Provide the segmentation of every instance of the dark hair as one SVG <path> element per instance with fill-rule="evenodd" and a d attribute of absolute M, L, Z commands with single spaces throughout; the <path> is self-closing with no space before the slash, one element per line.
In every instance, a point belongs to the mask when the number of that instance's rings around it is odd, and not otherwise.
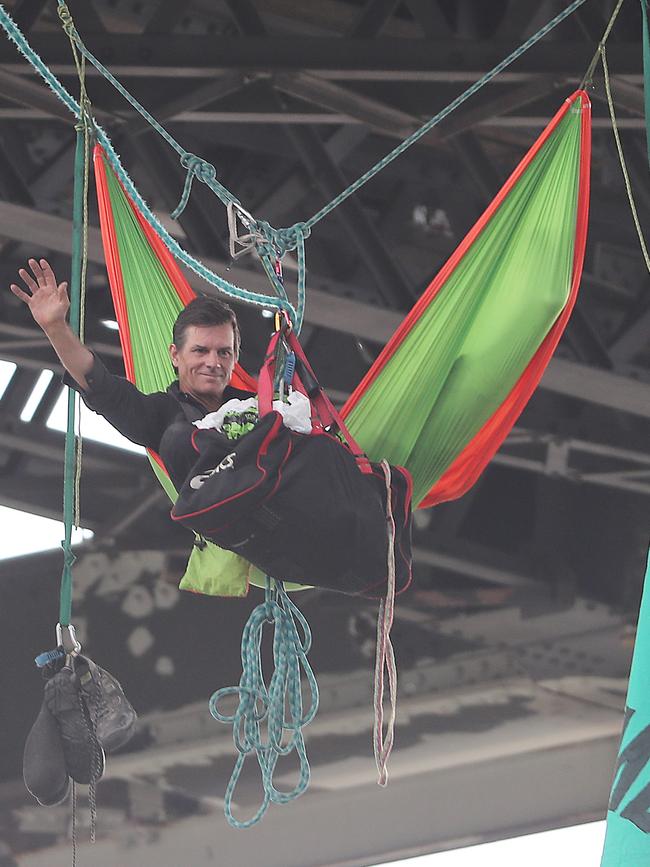
<path fill-rule="evenodd" d="M 183 309 L 176 320 L 173 329 L 173 343 L 180 349 L 183 343 L 187 329 L 192 326 L 206 327 L 231 323 L 234 335 L 235 356 L 238 357 L 240 346 L 240 334 L 236 315 L 231 307 L 215 298 L 204 296 L 198 296 Z"/>

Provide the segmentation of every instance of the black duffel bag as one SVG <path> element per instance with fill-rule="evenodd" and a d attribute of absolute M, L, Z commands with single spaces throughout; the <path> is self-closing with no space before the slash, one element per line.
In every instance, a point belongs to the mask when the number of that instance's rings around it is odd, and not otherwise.
<path fill-rule="evenodd" d="M 293 384 L 309 396 L 312 408 L 312 434 L 300 434 L 286 427 L 280 414 L 272 410 L 272 386 L 282 333 L 273 334 L 259 380 L 259 420 L 254 429 L 234 442 L 218 431 L 197 429 L 191 439 L 199 456 L 172 509 L 172 518 L 219 545 L 241 555 L 271 577 L 354 594 L 385 596 L 389 569 L 394 569 L 396 593 L 405 589 L 411 581 L 411 478 L 404 468 L 370 462 L 361 452 L 332 405 L 322 392 L 293 333 L 283 336 L 296 356 L 298 373 Z M 348 446 L 330 431 L 335 426 L 345 435 Z"/>

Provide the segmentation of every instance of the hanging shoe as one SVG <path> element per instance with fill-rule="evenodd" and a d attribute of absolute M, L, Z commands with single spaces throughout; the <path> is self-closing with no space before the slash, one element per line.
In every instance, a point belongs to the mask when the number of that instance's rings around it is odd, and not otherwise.
<path fill-rule="evenodd" d="M 30 731 L 25 744 L 23 759 L 23 779 L 28 790 L 42 806 L 51 806 L 61 803 L 67 796 L 69 789 L 69 778 L 57 722 L 43 700 L 39 714 Z"/>
<path fill-rule="evenodd" d="M 125 695 L 119 682 L 114 676 L 87 657 L 78 656 L 76 669 L 82 694 L 94 725 L 94 730 L 100 745 L 108 752 L 112 752 L 127 743 L 134 733 L 137 720 L 137 714 Z"/>
<path fill-rule="evenodd" d="M 85 659 L 74 659 L 46 681 L 45 688 L 45 704 L 57 723 L 67 770 L 71 778 L 78 783 L 88 784 L 98 781 L 103 774 L 105 765 L 104 751 L 95 734 L 93 720 L 86 704 L 79 681 L 78 665 L 83 673 Z"/>

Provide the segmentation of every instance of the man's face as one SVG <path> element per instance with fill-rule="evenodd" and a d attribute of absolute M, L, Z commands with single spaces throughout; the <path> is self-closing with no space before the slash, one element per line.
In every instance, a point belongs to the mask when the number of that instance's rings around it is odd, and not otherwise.
<path fill-rule="evenodd" d="M 220 325 L 210 326 L 190 326 L 186 329 L 181 348 L 173 344 L 169 347 L 172 363 L 178 372 L 180 390 L 197 398 L 209 409 L 216 409 L 221 405 L 223 392 L 230 381 L 236 359 L 232 324 L 228 322 Z"/>

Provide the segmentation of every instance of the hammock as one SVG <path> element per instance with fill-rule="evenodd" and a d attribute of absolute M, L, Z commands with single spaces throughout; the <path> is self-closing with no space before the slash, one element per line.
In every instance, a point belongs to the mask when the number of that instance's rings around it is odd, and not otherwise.
<path fill-rule="evenodd" d="M 562 106 L 496 197 L 424 293 L 348 401 L 342 413 L 352 433 L 372 460 L 384 459 L 409 468 L 414 480 L 413 502 L 422 507 L 457 498 L 473 485 L 508 433 L 536 387 L 563 332 L 576 299 L 583 264 L 589 202 L 590 106 L 586 92 L 577 90 Z"/>
<path fill-rule="evenodd" d="M 427 506 L 462 495 L 476 480 L 517 419 L 538 382 L 562 334 L 576 298 L 584 254 L 589 187 L 590 107 L 587 95 L 579 90 L 564 104 L 493 201 L 412 310 L 342 410 L 351 431 L 373 460 L 385 459 L 408 468 L 414 478 L 414 503 Z M 95 167 L 104 250 L 128 378 L 145 392 L 165 389 L 174 376 L 166 350 L 176 315 L 195 295 L 171 255 L 124 190 L 99 145 L 95 150 Z M 209 544 L 210 565 L 198 564 L 198 550 L 191 560 L 194 576 L 184 576 L 185 588 L 226 595 L 246 593 L 248 563 Z M 172 500 L 177 496 L 157 455 L 149 454 L 153 468 Z M 255 381 L 237 366 L 232 382 L 240 388 L 255 389 Z M 232 576 L 225 586 L 218 574 Z"/>

